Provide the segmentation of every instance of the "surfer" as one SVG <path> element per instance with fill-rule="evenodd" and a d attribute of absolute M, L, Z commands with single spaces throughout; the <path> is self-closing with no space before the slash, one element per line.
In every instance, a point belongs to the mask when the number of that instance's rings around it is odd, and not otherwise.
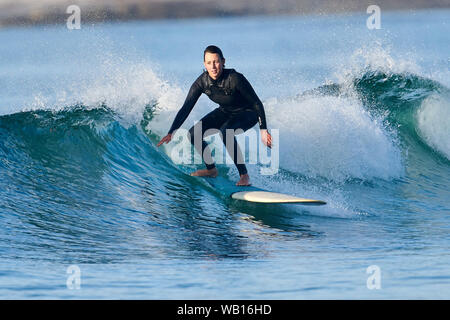
<path fill-rule="evenodd" d="M 225 69 L 225 59 L 220 48 L 210 45 L 204 51 L 204 65 L 206 69 L 193 83 L 183 105 L 177 114 L 167 135 L 161 139 L 157 146 L 170 142 L 174 131 L 179 129 L 190 113 L 202 93 L 206 95 L 220 106 L 206 115 L 189 130 L 190 141 L 201 155 L 206 165 L 206 169 L 197 170 L 190 175 L 195 176 L 216 177 L 218 173 L 213 160 L 207 143 L 203 140 L 205 132 L 214 129 L 219 132 L 228 152 L 239 172 L 240 178 L 236 185 L 241 186 L 250 185 L 250 179 L 238 144 L 235 135 L 246 131 L 259 123 L 262 142 L 271 149 L 273 139 L 267 129 L 266 119 L 263 105 L 247 79 L 241 74 L 232 69 Z M 233 143 L 226 143 L 229 131 L 233 133 Z M 193 143 L 198 141 L 202 143 Z"/>

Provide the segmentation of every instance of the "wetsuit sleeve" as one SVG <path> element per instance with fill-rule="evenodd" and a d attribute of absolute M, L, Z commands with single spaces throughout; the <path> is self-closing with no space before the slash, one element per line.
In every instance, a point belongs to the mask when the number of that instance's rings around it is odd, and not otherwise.
<path fill-rule="evenodd" d="M 180 128 L 189 115 L 194 106 L 198 100 L 203 91 L 200 86 L 197 79 L 192 85 L 187 96 L 183 105 L 177 114 L 168 133 L 171 134 L 176 130 Z"/>
<path fill-rule="evenodd" d="M 264 108 L 262 103 L 258 97 L 256 93 L 249 82 L 244 76 L 240 74 L 238 78 L 237 88 L 247 101 L 253 106 L 257 113 L 260 129 L 267 129 L 267 125 L 266 120 Z"/>

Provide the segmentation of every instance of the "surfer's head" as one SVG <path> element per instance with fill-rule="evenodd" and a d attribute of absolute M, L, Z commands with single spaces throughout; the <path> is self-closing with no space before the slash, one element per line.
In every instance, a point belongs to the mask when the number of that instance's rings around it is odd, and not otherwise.
<path fill-rule="evenodd" d="M 212 45 L 209 45 L 204 51 L 204 65 L 210 77 L 215 80 L 216 79 L 220 76 L 222 72 L 225 65 L 225 59 L 221 50 L 221 49 L 216 46 Z"/>

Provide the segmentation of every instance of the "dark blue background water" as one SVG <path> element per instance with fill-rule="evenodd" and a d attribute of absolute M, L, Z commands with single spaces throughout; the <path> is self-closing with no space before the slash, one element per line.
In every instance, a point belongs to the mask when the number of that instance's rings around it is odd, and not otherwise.
<path fill-rule="evenodd" d="M 367 30 L 366 15 L 237 18 L 85 25 L 79 30 L 67 30 L 64 26 L 0 29 L 0 297 L 7 298 L 268 299 L 339 298 L 448 298 L 450 290 L 449 255 L 450 172 L 449 11 L 382 12 L 381 30 Z M 274 176 L 260 175 L 258 165 L 248 166 L 254 186 L 327 201 L 326 207 L 311 207 L 246 204 L 231 200 L 203 183 L 182 173 L 171 161 L 171 146 L 160 150 L 154 145 L 167 131 L 192 82 L 202 71 L 202 50 L 212 42 L 223 49 L 228 66 L 245 74 L 265 104 L 269 127 L 279 130 L 280 171 Z M 184 127 L 188 127 L 215 106 L 202 96 Z M 375 275 L 367 271 L 368 266 L 377 266 L 381 288 L 371 290 L 366 281 Z M 71 265 L 79 269 L 80 289 L 72 289 Z M 221 173 L 232 182 L 238 177 L 234 168 L 220 167 Z"/>

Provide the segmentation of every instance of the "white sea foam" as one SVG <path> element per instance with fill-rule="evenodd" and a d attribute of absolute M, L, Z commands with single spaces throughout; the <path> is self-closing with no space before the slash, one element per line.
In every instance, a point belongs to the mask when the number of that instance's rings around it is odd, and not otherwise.
<path fill-rule="evenodd" d="M 348 89 L 352 94 L 354 80 L 364 75 L 368 70 L 380 72 L 388 74 L 395 74 L 410 73 L 418 75 L 424 74 L 423 72 L 414 59 L 413 55 L 404 54 L 400 57 L 394 57 L 391 52 L 391 47 L 378 41 L 374 41 L 367 45 L 362 46 L 358 49 L 354 51 L 352 55 L 347 58 L 349 59 L 336 66 L 336 69 L 333 75 L 337 83 L 341 84 L 343 89 Z"/>
<path fill-rule="evenodd" d="M 449 98 L 442 95 L 434 94 L 423 101 L 416 114 L 418 129 L 420 135 L 426 143 L 450 160 L 450 107 Z"/>
<path fill-rule="evenodd" d="M 358 102 L 350 98 L 337 97 L 309 96 L 298 100 L 284 101 L 268 107 L 271 126 L 275 128 L 280 128 L 280 166 L 285 169 L 311 177 L 324 177 L 339 182 L 354 178 L 366 180 L 374 178 L 389 179 L 396 178 L 402 175 L 403 171 L 401 152 L 395 141 L 395 137 L 385 129 L 380 121 L 371 117 Z"/>
<path fill-rule="evenodd" d="M 141 62 L 123 61 L 110 58 L 102 63 L 98 71 L 100 75 L 91 82 L 78 88 L 76 96 L 84 105 L 95 107 L 101 104 L 104 104 L 132 123 L 141 120 L 146 106 L 150 103 L 156 103 L 159 111 L 170 110 L 178 107 L 182 94 L 181 90 L 177 87 L 170 84 L 154 71 L 151 65 Z"/>

